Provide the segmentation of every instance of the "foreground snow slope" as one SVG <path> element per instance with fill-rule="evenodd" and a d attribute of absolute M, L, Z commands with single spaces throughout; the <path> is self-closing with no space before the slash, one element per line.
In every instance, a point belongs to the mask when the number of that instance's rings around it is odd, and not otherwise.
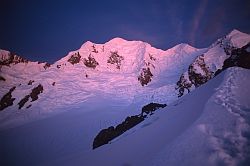
<path fill-rule="evenodd" d="M 242 68 L 230 68 L 215 78 L 207 84 L 199 88 L 195 91 L 187 95 L 172 105 L 165 109 L 160 110 L 125 136 L 123 136 L 109 144 L 92 151 L 76 153 L 70 156 L 57 159 L 53 163 L 47 162 L 48 165 L 60 164 L 61 165 L 127 165 L 186 165 L 248 165 L 250 158 L 249 145 L 250 141 L 249 139 L 250 129 L 249 131 L 250 104 L 249 100 L 250 94 L 249 86 L 250 78 L 250 71 Z"/>
<path fill-rule="evenodd" d="M 107 120 L 107 124 L 101 123 L 99 120 L 114 116 L 118 116 L 121 122 L 124 117 L 112 107 L 103 107 L 102 110 L 110 109 L 109 115 L 105 112 L 96 111 L 96 106 L 92 111 L 90 106 L 90 110 L 87 114 L 80 110 L 66 112 L 41 120 L 18 127 L 4 130 L 0 133 L 1 159 L 1 165 L 89 165 L 93 166 L 106 165 L 199 165 L 243 165 L 249 162 L 249 131 L 250 103 L 249 101 L 250 91 L 248 87 L 250 80 L 250 70 L 239 68 L 230 68 L 213 79 L 206 84 L 198 88 L 167 107 L 166 109 L 161 109 L 134 128 L 130 130 L 110 143 L 94 150 L 91 149 L 93 139 L 100 129 L 110 126 L 113 123 Z M 124 111 L 125 114 L 129 113 Z"/>

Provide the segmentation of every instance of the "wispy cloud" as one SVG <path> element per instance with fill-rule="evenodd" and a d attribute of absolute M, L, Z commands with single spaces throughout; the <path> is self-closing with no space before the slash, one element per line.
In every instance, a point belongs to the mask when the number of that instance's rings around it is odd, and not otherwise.
<path fill-rule="evenodd" d="M 196 38 L 196 34 L 198 29 L 199 29 L 202 18 L 206 9 L 207 4 L 208 0 L 202 0 L 198 7 L 198 9 L 196 11 L 192 21 L 192 26 L 190 36 L 191 44 L 195 44 Z"/>
<path fill-rule="evenodd" d="M 168 7 L 168 13 L 167 11 L 169 21 L 168 24 L 168 26 L 170 26 L 172 31 L 169 33 L 174 34 L 176 40 L 178 40 L 178 41 L 183 39 L 183 20 L 181 18 L 181 14 L 182 14 L 179 10 L 175 10 L 178 9 L 183 10 L 181 4 L 175 2 Z"/>
<path fill-rule="evenodd" d="M 204 24 L 206 25 L 203 31 L 202 30 L 202 35 L 205 37 L 214 36 L 212 35 L 218 36 L 222 30 L 223 26 L 223 24 L 225 17 L 225 11 L 223 7 L 219 7 L 212 13 L 211 14 L 207 19 L 206 23 Z"/>

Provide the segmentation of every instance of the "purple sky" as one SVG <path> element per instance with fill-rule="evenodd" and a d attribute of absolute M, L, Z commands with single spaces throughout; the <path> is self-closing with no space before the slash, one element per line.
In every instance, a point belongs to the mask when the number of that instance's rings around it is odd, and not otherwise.
<path fill-rule="evenodd" d="M 0 35 L 0 48 L 9 50 L 31 60 L 38 61 L 47 61 L 51 63 L 65 56 L 69 51 L 78 49 L 82 44 L 88 40 L 97 43 L 103 43 L 115 37 L 121 37 L 130 40 L 140 40 L 145 41 L 158 48 L 166 49 L 180 43 L 187 43 L 195 47 L 206 47 L 219 38 L 228 33 L 233 29 L 237 29 L 250 34 L 250 0 L 202 0 L 198 1 L 186 0 L 126 0 L 122 1 L 116 0 L 79 0 L 73 1 L 57 0 L 0 0 L 0 18 L 1 22 Z"/>

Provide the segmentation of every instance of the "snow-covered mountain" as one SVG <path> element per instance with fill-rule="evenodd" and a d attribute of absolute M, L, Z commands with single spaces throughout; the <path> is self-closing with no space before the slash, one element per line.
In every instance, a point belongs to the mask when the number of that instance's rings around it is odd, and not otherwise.
<path fill-rule="evenodd" d="M 165 51 L 154 48 L 147 43 L 139 41 L 129 41 L 119 38 L 115 38 L 104 44 L 95 44 L 89 41 L 83 44 L 79 50 L 73 51 L 63 58 L 51 65 L 47 63 L 32 62 L 25 60 L 16 61 L 5 64 L 6 59 L 12 59 L 11 52 L 1 50 L 2 59 L 3 65 L 1 65 L 1 78 L 4 79 L 0 82 L 1 88 L 0 95 L 3 96 L 7 94 L 5 104 L 1 104 L 1 117 L 2 123 L 8 123 L 10 119 L 20 118 L 22 120 L 25 113 L 32 114 L 43 114 L 49 112 L 56 112 L 59 110 L 66 110 L 75 107 L 81 107 L 90 98 L 97 98 L 101 96 L 108 98 L 114 103 L 120 102 L 124 105 L 136 105 L 138 110 L 144 105 L 151 102 L 170 103 L 178 97 L 175 89 L 176 83 L 181 73 L 187 69 L 189 64 L 199 55 L 203 54 L 208 49 L 197 49 L 185 44 L 181 44 Z M 36 96 L 34 100 L 31 96 Z"/>
<path fill-rule="evenodd" d="M 179 90 L 179 97 L 189 92 L 195 88 L 205 83 L 222 71 L 229 67 L 237 66 L 250 69 L 249 61 L 250 61 L 249 51 L 250 47 L 250 35 L 241 32 L 237 30 L 233 30 L 233 31 L 223 38 L 219 39 L 209 47 L 207 51 L 203 54 L 197 57 L 192 64 L 188 67 L 188 70 L 183 73 L 177 83 L 176 89 Z"/>
<path fill-rule="evenodd" d="M 250 35 L 234 30 L 232 32 L 217 41 L 207 48 L 198 49 L 186 44 L 180 44 L 167 50 L 156 49 L 149 44 L 141 41 L 129 41 L 119 38 L 115 38 L 103 44 L 96 44 L 89 41 L 83 44 L 80 49 L 73 51 L 53 64 L 37 62 L 32 62 L 4 50 L 0 50 L 0 129 L 1 155 L 0 160 L 3 165 L 34 165 L 43 163 L 49 165 L 64 164 L 69 165 L 71 161 L 77 165 L 81 163 L 88 165 L 100 165 L 100 161 L 94 161 L 96 157 L 105 156 L 100 159 L 107 165 L 135 164 L 140 165 L 166 165 L 181 164 L 186 165 L 193 164 L 197 165 L 210 154 L 205 153 L 196 160 L 192 161 L 184 156 L 196 155 L 203 144 L 195 144 L 194 150 L 190 150 L 186 147 L 191 141 L 200 140 L 207 134 L 211 137 L 212 142 L 215 136 L 218 142 L 205 150 L 213 150 L 219 153 L 217 157 L 212 155 L 208 162 L 212 164 L 226 158 L 225 163 L 231 162 L 235 164 L 246 159 L 245 155 L 249 154 L 245 149 L 238 146 L 232 150 L 240 151 L 235 158 L 229 154 L 220 141 L 227 138 L 231 141 L 239 140 L 244 142 L 241 146 L 246 146 L 248 139 L 238 129 L 236 124 L 235 133 L 229 133 L 227 124 L 237 123 L 248 128 L 247 119 L 248 115 L 246 110 L 250 109 L 250 104 L 247 99 L 250 95 L 248 91 L 243 92 L 249 83 L 250 55 Z M 143 106 L 151 103 L 160 103 L 168 106 L 154 113 L 139 119 L 140 123 L 117 138 L 111 141 L 111 145 L 104 146 L 92 151 L 92 144 L 95 137 L 102 129 L 106 129 L 112 126 L 121 126 L 121 122 L 126 125 L 128 116 L 135 117 L 143 115 Z M 232 113 L 232 118 L 223 122 L 222 128 L 223 132 L 218 135 L 219 125 L 208 122 L 215 113 L 208 111 L 214 107 L 220 107 L 212 102 L 218 100 L 214 95 L 221 99 L 216 104 L 221 104 L 222 116 L 228 112 Z M 116 153 L 125 146 L 127 147 L 114 162 L 107 155 Z M 171 155 L 167 158 L 163 155 L 174 152 L 186 160 L 183 164 Z M 9 154 L 9 146 L 13 147 L 15 154 L 13 162 Z M 183 145 L 179 146 L 174 139 L 182 140 Z M 133 153 L 128 155 L 129 151 L 133 151 L 133 147 L 139 149 Z M 196 134 L 194 139 L 190 133 L 192 130 Z M 180 153 L 181 146 L 185 146 L 184 152 Z M 213 91 L 219 86 L 224 88 L 219 88 L 217 93 Z M 233 90 L 232 94 L 227 91 L 228 88 Z M 205 133 L 198 132 L 197 127 Z M 233 106 L 237 100 L 237 108 Z M 32 159 L 27 159 L 27 156 L 32 156 Z M 32 135 L 27 133 L 32 130 Z M 140 149 L 144 152 L 139 155 L 135 155 L 141 153 Z M 244 80 L 243 84 L 238 80 Z M 234 68 L 228 70 L 229 66 Z M 122 159 L 121 156 L 128 156 Z M 50 149 L 49 153 L 46 148 Z"/>

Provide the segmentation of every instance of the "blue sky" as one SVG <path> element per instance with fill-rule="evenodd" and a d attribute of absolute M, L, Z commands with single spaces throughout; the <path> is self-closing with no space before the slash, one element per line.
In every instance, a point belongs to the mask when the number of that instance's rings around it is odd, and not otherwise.
<path fill-rule="evenodd" d="M 0 18 L 1 22 L 0 27 L 0 48 L 9 50 L 31 60 L 46 61 L 52 63 L 66 55 L 69 51 L 78 49 L 83 43 L 89 40 L 96 43 L 103 43 L 115 37 L 121 37 L 130 40 L 140 40 L 145 41 L 158 48 L 166 49 L 180 43 L 187 43 L 195 47 L 206 47 L 220 37 L 228 33 L 233 29 L 237 29 L 250 34 L 250 0 L 244 0 L 163 0 L 87 0 L 89 1 L 81 0 L 64 0 L 58 1 L 54 0 L 1 0 L 0 4 Z"/>

